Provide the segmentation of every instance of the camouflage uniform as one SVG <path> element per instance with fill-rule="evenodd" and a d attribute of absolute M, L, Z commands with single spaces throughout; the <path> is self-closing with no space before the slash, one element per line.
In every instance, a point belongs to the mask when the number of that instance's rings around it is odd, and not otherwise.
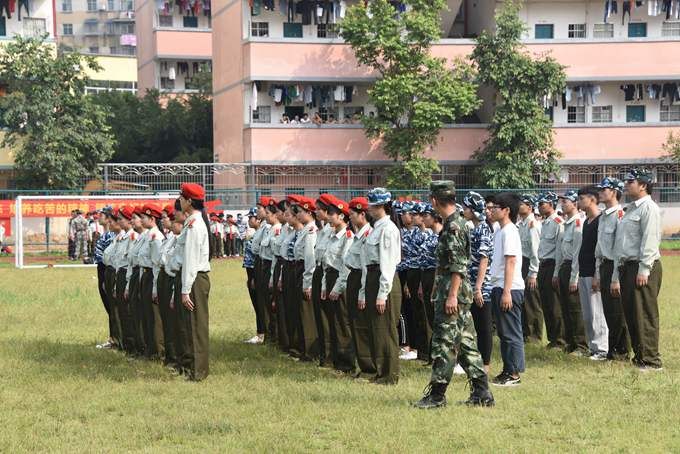
<path fill-rule="evenodd" d="M 88 221 L 80 214 L 73 220 L 72 225 L 75 243 L 75 257 L 79 259 L 88 259 L 88 253 L 87 243 L 88 237 Z"/>
<path fill-rule="evenodd" d="M 470 243 L 468 231 L 465 225 L 465 220 L 455 211 L 444 222 L 435 253 L 438 259 L 438 266 L 434 294 L 434 328 L 431 353 L 433 364 L 431 383 L 449 384 L 457 360 L 471 378 L 486 376 L 483 366 L 482 359 L 477 347 L 476 335 L 470 310 L 473 294 L 467 275 L 468 263 L 470 259 Z M 458 293 L 458 315 L 449 316 L 444 311 L 451 284 L 451 276 L 454 272 L 463 276 Z"/>
<path fill-rule="evenodd" d="M 418 408 L 436 408 L 446 405 L 445 391 L 452 377 L 454 366 L 458 363 L 464 368 L 471 386 L 471 394 L 466 404 L 473 406 L 494 406 L 494 399 L 489 389 L 487 375 L 483 367 L 483 360 L 478 350 L 473 319 L 470 308 L 474 298 L 467 274 L 471 251 L 470 237 L 465 221 L 458 211 L 454 211 L 443 223 L 435 253 L 438 263 L 433 295 L 434 301 L 434 319 L 431 355 L 433 362 L 431 380 L 422 399 L 414 404 Z M 457 297 L 458 301 L 457 314 L 448 316 L 444 311 L 451 284 L 451 279 L 454 274 L 460 275 L 461 279 Z M 431 182 L 430 189 L 432 197 L 443 198 L 455 195 L 455 184 L 451 181 Z"/>

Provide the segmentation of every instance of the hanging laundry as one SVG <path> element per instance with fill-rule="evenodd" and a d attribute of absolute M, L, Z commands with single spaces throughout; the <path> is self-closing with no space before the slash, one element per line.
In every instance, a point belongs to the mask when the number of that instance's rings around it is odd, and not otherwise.
<path fill-rule="evenodd" d="M 311 106 L 313 102 L 313 88 L 310 84 L 310 86 L 306 86 L 304 87 L 304 91 L 303 100 L 305 104 L 311 107 Z"/>
<path fill-rule="evenodd" d="M 173 66 L 168 69 L 168 78 L 171 80 L 175 80 L 176 78 L 176 74 L 175 67 Z"/>
<path fill-rule="evenodd" d="M 252 85 L 251 102 L 251 109 L 253 110 L 257 110 L 258 106 L 258 93 L 257 84 L 255 81 Z"/>
<path fill-rule="evenodd" d="M 661 5 L 660 0 L 647 0 L 648 10 L 648 15 L 652 17 L 658 16 L 660 14 L 661 10 Z"/>
<path fill-rule="evenodd" d="M 283 94 L 283 89 L 281 88 L 276 88 L 274 91 L 274 99 L 275 103 L 280 104 L 282 100 Z"/>
<path fill-rule="evenodd" d="M 334 100 L 338 102 L 343 102 L 345 99 L 345 91 L 344 86 L 337 86 L 334 91 Z"/>
<path fill-rule="evenodd" d="M 275 9 L 275 5 L 274 0 L 262 0 L 262 3 L 265 9 L 266 10 L 270 11 L 274 11 Z"/>
<path fill-rule="evenodd" d="M 630 22 L 631 16 L 633 2 L 633 0 L 622 0 L 622 14 L 621 25 L 624 25 L 624 22 L 625 18 L 627 12 L 628 14 L 629 20 Z"/>
<path fill-rule="evenodd" d="M 613 14 L 618 14 L 618 5 L 617 0 L 606 0 L 605 2 L 604 15 L 604 22 L 607 23 L 608 18 Z"/>

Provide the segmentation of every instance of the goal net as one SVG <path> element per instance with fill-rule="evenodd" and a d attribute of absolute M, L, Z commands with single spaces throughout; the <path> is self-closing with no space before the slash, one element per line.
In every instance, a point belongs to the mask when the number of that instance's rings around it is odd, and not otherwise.
<path fill-rule="evenodd" d="M 13 230 L 4 234 L 6 239 L 14 239 L 13 249 L 15 267 L 22 268 L 63 267 L 82 267 L 93 266 L 94 252 L 97 237 L 103 232 L 103 227 L 99 225 L 97 211 L 109 206 L 116 209 L 124 205 L 136 206 L 152 202 L 164 206 L 178 198 L 176 194 L 156 194 L 101 196 L 19 196 L 9 208 L 9 220 L 6 224 Z M 6 241 L 2 244 L 11 246 L 11 242 Z"/>

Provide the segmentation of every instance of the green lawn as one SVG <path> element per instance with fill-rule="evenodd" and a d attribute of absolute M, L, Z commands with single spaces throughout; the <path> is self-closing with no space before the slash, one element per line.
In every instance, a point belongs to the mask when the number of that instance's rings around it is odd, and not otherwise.
<path fill-rule="evenodd" d="M 205 452 L 300 452 L 323 451 L 414 452 L 452 452 L 464 449 L 486 452 L 636 451 L 663 452 L 680 450 L 680 386 L 677 372 L 680 365 L 680 295 L 673 290 L 680 279 L 680 257 L 666 257 L 661 306 L 661 347 L 665 370 L 660 373 L 643 374 L 623 363 L 595 363 L 528 346 L 526 371 L 520 388 L 494 389 L 497 405 L 494 409 L 470 409 L 455 404 L 470 392 L 458 376 L 448 390 L 449 407 L 436 411 L 419 411 L 410 407 L 428 381 L 429 370 L 414 363 L 404 364 L 401 382 L 393 388 L 357 383 L 308 364 L 294 363 L 271 348 L 242 345 L 241 340 L 253 334 L 254 318 L 245 290 L 243 273 L 238 262 L 217 262 L 212 273 L 211 314 L 211 376 L 199 385 L 171 377 L 160 365 L 128 360 L 117 352 L 95 350 L 94 345 L 105 338 L 105 316 L 96 289 L 96 276 L 92 269 L 0 270 L 0 452 L 47 451 L 67 452 L 182 451 Z M 499 372 L 498 349 L 494 351 L 493 372 Z"/>

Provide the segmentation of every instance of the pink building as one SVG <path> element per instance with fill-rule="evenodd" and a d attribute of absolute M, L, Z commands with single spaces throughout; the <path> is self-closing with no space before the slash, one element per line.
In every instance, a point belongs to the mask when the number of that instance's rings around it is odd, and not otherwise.
<path fill-rule="evenodd" d="M 365 92 L 375 77 L 368 68 L 358 66 L 351 50 L 337 34 L 345 1 L 329 2 L 335 6 L 328 14 L 319 1 L 323 17 L 316 17 L 317 1 L 215 0 L 213 7 L 213 66 L 215 161 L 224 163 L 245 162 L 255 169 L 245 184 L 289 190 L 300 187 L 322 189 L 338 187 L 358 188 L 378 182 L 387 162 L 378 145 L 367 140 L 361 126 L 351 120 L 357 114 L 370 114 L 374 109 Z M 534 55 L 549 52 L 567 68 L 568 90 L 546 112 L 554 120 L 555 142 L 562 155 L 562 172 L 542 182 L 574 186 L 596 181 L 604 174 L 619 174 L 633 165 L 645 164 L 655 170 L 661 185 L 676 186 L 678 169 L 661 161 L 662 145 L 670 131 L 680 132 L 680 25 L 680 17 L 643 5 L 622 17 L 622 9 L 605 19 L 603 1 L 526 0 L 520 15 L 527 25 L 525 44 Z M 474 45 L 473 38 L 483 31 L 494 29 L 494 10 L 503 2 L 492 0 L 449 0 L 450 12 L 442 15 L 442 40 L 432 49 L 436 55 L 451 58 L 469 55 Z M 430 154 L 442 162 L 443 175 L 454 179 L 464 188 L 475 163 L 470 156 L 487 138 L 486 125 L 491 118 L 492 106 L 487 103 L 463 124 L 448 125 L 442 130 L 440 142 Z M 281 124 L 284 115 L 291 119 L 318 112 L 324 120 L 340 120 L 340 124 Z M 234 178 L 225 185 L 244 185 L 243 179 Z M 277 168 L 288 165 L 285 179 Z M 343 176 L 323 169 L 342 169 Z M 146 62 L 140 51 L 140 67 Z M 306 94 L 313 92 L 311 105 Z M 311 20 L 302 13 L 311 11 Z"/>
<path fill-rule="evenodd" d="M 157 89 L 170 96 L 192 92 L 196 89 L 193 78 L 199 72 L 211 70 L 212 42 L 211 33 L 211 7 L 210 0 L 183 0 L 179 2 L 172 0 L 164 1 L 146 1 L 136 2 L 135 16 L 136 20 L 138 79 L 138 94 L 143 95 L 148 89 Z"/>

